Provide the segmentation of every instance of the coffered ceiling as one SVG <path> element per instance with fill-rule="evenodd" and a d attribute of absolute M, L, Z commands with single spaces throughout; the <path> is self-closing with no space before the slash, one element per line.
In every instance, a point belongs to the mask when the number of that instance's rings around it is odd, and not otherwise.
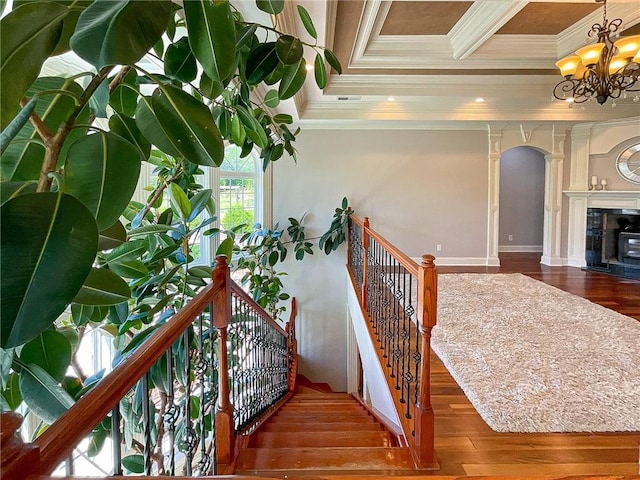
<path fill-rule="evenodd" d="M 321 93 L 314 85 L 310 74 L 304 92 L 296 97 L 294 111 L 302 123 L 320 128 L 341 126 L 400 128 L 449 128 L 463 125 L 467 128 L 485 128 L 488 122 L 568 123 L 599 121 L 640 116 L 640 101 L 633 102 L 635 94 L 599 106 L 595 101 L 580 105 L 572 105 L 552 98 L 552 89 L 562 78 L 554 65 L 557 60 L 591 41 L 586 35 L 593 24 L 602 21 L 603 4 L 584 0 L 478 0 L 474 1 L 402 0 L 303 0 L 287 4 L 282 28 L 311 42 L 297 16 L 293 3 L 302 4 L 310 12 L 320 36 L 318 43 L 326 45 L 334 51 L 344 67 L 341 76 L 332 71 L 327 88 Z M 640 0 L 609 0 L 606 17 L 623 19 L 623 35 L 640 34 Z M 485 102 L 475 102 L 481 96 Z"/>

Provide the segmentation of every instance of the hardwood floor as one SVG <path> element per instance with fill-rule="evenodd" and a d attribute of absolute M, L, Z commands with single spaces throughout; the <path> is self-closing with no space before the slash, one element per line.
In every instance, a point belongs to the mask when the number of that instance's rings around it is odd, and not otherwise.
<path fill-rule="evenodd" d="M 436 451 L 441 468 L 436 475 L 515 475 L 526 476 L 563 475 L 633 475 L 639 473 L 640 432 L 596 434 L 586 433 L 556 434 L 524 434 L 498 433 L 491 430 L 480 417 L 439 359 L 433 354 L 432 359 L 432 399 L 436 420 Z M 510 254 L 501 255 L 502 267 L 439 267 L 439 273 L 476 273 L 519 272 L 622 313 L 640 321 L 640 281 L 629 280 L 570 267 L 547 267 L 539 264 L 539 254 Z"/>

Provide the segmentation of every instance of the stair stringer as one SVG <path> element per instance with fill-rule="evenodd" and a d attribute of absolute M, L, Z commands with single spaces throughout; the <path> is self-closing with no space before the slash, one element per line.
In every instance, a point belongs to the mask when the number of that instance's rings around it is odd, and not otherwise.
<path fill-rule="evenodd" d="M 388 383 L 377 355 L 376 348 L 369 333 L 365 319 L 361 310 L 357 295 L 347 271 L 347 296 L 348 312 L 362 362 L 364 390 L 368 392 L 367 399 L 374 411 L 380 414 L 395 427 L 398 432 L 402 432 L 402 427 Z M 353 368 L 348 368 L 347 376 L 357 376 L 357 371 L 351 371 Z M 350 342 L 348 348 L 354 348 Z M 349 357 L 355 352 L 348 352 Z M 348 385 L 354 384 L 348 380 Z"/>

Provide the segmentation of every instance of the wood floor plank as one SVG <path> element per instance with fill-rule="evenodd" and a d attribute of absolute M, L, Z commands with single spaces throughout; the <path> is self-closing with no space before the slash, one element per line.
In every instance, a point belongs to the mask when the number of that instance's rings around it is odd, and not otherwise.
<path fill-rule="evenodd" d="M 511 476 L 515 475 L 537 477 L 545 476 L 572 475 L 633 475 L 637 473 L 638 463 L 596 464 L 570 463 L 560 464 L 537 464 L 521 465 L 509 463 L 503 464 L 482 465 L 464 464 L 463 467 L 466 475 L 488 475 Z"/>

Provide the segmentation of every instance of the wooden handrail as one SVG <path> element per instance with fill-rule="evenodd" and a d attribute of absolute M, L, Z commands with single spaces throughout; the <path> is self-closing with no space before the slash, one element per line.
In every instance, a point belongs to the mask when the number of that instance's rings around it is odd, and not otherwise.
<path fill-rule="evenodd" d="M 353 286 L 357 293 L 362 312 L 367 324 L 367 329 L 375 346 L 378 339 L 368 305 L 370 294 L 369 261 L 368 250 L 372 239 L 404 269 L 405 274 L 417 278 L 417 307 L 413 316 L 419 336 L 416 347 L 420 355 L 417 371 L 417 385 L 416 400 L 411 411 L 413 423 L 403 413 L 399 414 L 401 424 L 417 465 L 423 468 L 432 468 L 437 465 L 434 449 L 434 418 L 430 395 L 430 346 L 431 330 L 436 323 L 437 301 L 437 276 L 434 262 L 435 258 L 431 255 L 423 255 L 420 265 L 409 257 L 371 228 L 367 217 L 361 220 L 351 214 L 349 219 L 361 229 L 362 245 L 352 245 L 348 237 L 348 267 Z M 394 388 L 394 374 L 386 367 L 388 360 L 379 345 L 376 349 L 378 358 L 387 378 L 387 382 L 398 411 L 406 407 L 402 400 L 403 393 Z M 362 285 L 358 284 L 352 261 L 351 248 L 361 248 L 363 252 L 362 259 Z M 396 302 L 392 291 L 386 301 Z M 387 325 L 391 319 L 386 318 Z"/>
<path fill-rule="evenodd" d="M 12 457 L 2 456 L 2 475 L 6 480 L 21 479 L 26 471 L 35 475 L 48 475 L 66 458 L 70 456 L 76 445 L 92 431 L 95 426 L 104 419 L 147 373 L 191 326 L 194 320 L 207 310 L 211 311 L 211 321 L 219 333 L 213 338 L 216 343 L 213 347 L 218 353 L 218 395 L 215 413 L 215 449 L 217 465 L 229 465 L 233 461 L 235 440 L 234 407 L 230 399 L 230 384 L 228 362 L 228 330 L 232 322 L 232 293 L 242 302 L 249 305 L 273 330 L 287 339 L 287 348 L 295 344 L 295 299 L 292 303 L 293 334 L 283 329 L 231 279 L 229 267 L 224 256 L 216 258 L 211 282 L 184 307 L 128 355 L 93 389 L 83 396 L 32 444 L 17 444 L 13 447 L 12 433 L 3 427 L 2 448 L 11 447 Z M 21 417 L 4 413 L 1 420 L 9 425 L 19 425 Z M 291 379 L 287 377 L 287 388 L 291 385 Z M 291 367 L 295 378 L 295 366 Z"/>
<path fill-rule="evenodd" d="M 286 332 L 256 301 L 244 290 L 237 284 L 234 281 L 231 285 L 231 291 L 237 296 L 245 303 L 252 307 L 268 324 L 282 335 L 287 336 Z"/>
<path fill-rule="evenodd" d="M 106 416 L 119 401 L 160 358 L 165 353 L 167 346 L 174 343 L 193 320 L 211 301 L 211 297 L 224 287 L 211 282 L 198 295 L 161 327 L 115 368 L 109 375 L 105 376 L 98 386 L 83 396 L 39 437 L 34 441 L 40 450 L 40 472 L 50 474 L 62 460 L 70 455 L 78 441 L 88 435 L 99 421 Z M 89 421 L 96 418 L 95 422 Z"/>

